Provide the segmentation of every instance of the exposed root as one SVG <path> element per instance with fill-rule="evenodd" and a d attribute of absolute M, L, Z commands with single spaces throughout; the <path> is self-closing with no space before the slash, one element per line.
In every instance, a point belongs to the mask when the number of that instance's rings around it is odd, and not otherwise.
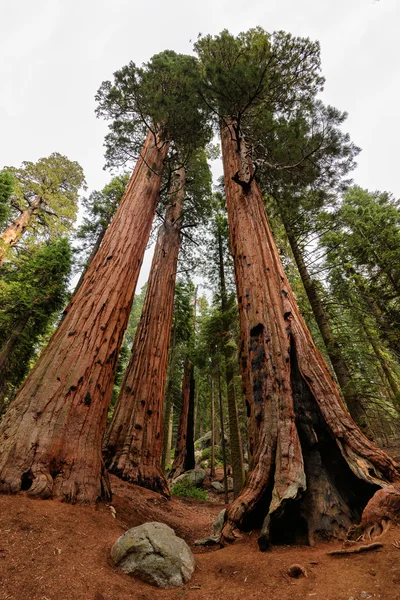
<path fill-rule="evenodd" d="M 359 546 L 358 548 L 350 548 L 332 551 L 327 553 L 328 556 L 340 556 L 352 554 L 357 554 L 380 549 L 383 548 L 383 544 L 375 542 L 371 544 Z"/>
<path fill-rule="evenodd" d="M 238 529 L 229 521 L 226 521 L 221 533 L 220 542 L 221 546 L 225 546 L 233 543 L 237 539 L 241 536 Z"/>
<path fill-rule="evenodd" d="M 400 490 L 393 486 L 387 486 L 377 491 L 368 503 L 363 512 L 361 524 L 364 531 L 363 539 L 370 539 L 380 537 L 388 532 L 392 524 L 398 522 L 400 517 Z"/>

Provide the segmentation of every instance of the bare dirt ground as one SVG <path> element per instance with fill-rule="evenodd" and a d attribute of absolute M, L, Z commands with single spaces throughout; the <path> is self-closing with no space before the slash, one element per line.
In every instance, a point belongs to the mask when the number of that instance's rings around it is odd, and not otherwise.
<path fill-rule="evenodd" d="M 169 600 L 176 599 L 199 600 L 361 600 L 366 598 L 386 600 L 400 600 L 400 550 L 393 545 L 400 537 L 400 527 L 395 527 L 382 539 L 383 549 L 369 553 L 343 557 L 329 557 L 326 552 L 341 548 L 341 543 L 319 544 L 315 547 L 295 546 L 278 546 L 268 553 L 260 553 L 257 544 L 257 532 L 246 534 L 232 546 L 222 549 L 208 549 L 193 547 L 194 540 L 209 534 L 211 524 L 223 506 L 221 497 L 213 496 L 213 503 L 175 497 L 169 501 L 150 491 L 124 483 L 113 477 L 115 519 L 109 506 L 103 505 L 93 508 L 66 505 L 55 501 L 32 500 L 23 494 L 15 496 L 0 496 L 0 600 Z M 191 581 L 184 587 L 172 590 L 159 590 L 125 575 L 112 565 L 109 554 L 112 544 L 128 528 L 152 520 L 165 522 L 190 544 L 196 559 L 196 569 Z M 294 563 L 302 564 L 308 576 L 297 580 L 287 576 L 287 568 Z"/>

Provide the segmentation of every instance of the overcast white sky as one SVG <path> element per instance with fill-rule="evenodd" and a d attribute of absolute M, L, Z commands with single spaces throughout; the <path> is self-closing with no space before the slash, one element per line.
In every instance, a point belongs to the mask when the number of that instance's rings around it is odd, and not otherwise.
<path fill-rule="evenodd" d="M 198 33 L 217 33 L 225 27 L 234 33 L 259 25 L 269 31 L 281 29 L 317 40 L 321 43 L 323 72 L 326 78 L 324 101 L 350 113 L 346 127 L 355 143 L 363 149 L 353 179 L 363 187 L 390 191 L 400 197 L 399 154 L 400 128 L 398 110 L 400 98 L 400 4 L 398 0 L 236 0 L 146 0 L 4 0 L 0 0 L 0 168 L 5 165 L 17 166 L 24 160 L 34 161 L 57 151 L 80 163 L 84 169 L 89 190 L 100 189 L 110 177 L 103 169 L 103 141 L 107 126 L 94 115 L 94 94 L 103 80 L 112 78 L 112 73 L 130 60 L 140 64 L 159 51 L 169 48 L 179 52 L 190 53 Z M 139 286 L 145 281 L 142 274 Z"/>

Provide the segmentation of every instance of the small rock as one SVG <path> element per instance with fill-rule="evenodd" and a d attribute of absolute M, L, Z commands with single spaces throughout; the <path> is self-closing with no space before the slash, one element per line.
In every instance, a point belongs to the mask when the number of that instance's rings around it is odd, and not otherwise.
<path fill-rule="evenodd" d="M 111 550 L 111 556 L 114 563 L 129 575 L 136 576 L 149 584 L 163 588 L 168 588 L 180 586 L 189 581 L 194 571 L 195 563 L 193 555 L 189 547 L 183 539 L 177 537 L 173 529 L 162 523 L 156 522 L 149 522 L 129 530 L 116 541 Z"/>
<path fill-rule="evenodd" d="M 217 481 L 213 481 L 211 484 L 212 488 L 219 493 L 223 493 L 224 491 L 224 487 L 221 483 Z"/>
<path fill-rule="evenodd" d="M 215 533 L 221 533 L 222 530 L 225 522 L 226 513 L 226 509 L 223 509 L 218 515 L 212 525 L 212 528 Z"/>
<path fill-rule="evenodd" d="M 194 545 L 199 546 L 210 546 L 218 544 L 220 540 L 220 534 L 218 533 L 219 534 L 214 534 L 210 536 L 194 541 Z"/>
<path fill-rule="evenodd" d="M 303 577 L 307 577 L 307 573 L 305 568 L 299 564 L 294 564 L 289 567 L 287 572 L 288 572 L 289 577 L 299 579 L 297 578 Z"/>
<path fill-rule="evenodd" d="M 360 594 L 360 598 L 363 599 L 367 599 L 373 597 L 365 591 L 362 591 Z"/>
<path fill-rule="evenodd" d="M 175 479 L 171 483 L 171 489 L 178 482 L 183 480 L 188 479 L 197 487 L 201 487 L 203 483 L 206 476 L 206 471 L 201 468 L 196 468 L 198 469 L 193 469 L 186 472 L 182 474 Z"/>

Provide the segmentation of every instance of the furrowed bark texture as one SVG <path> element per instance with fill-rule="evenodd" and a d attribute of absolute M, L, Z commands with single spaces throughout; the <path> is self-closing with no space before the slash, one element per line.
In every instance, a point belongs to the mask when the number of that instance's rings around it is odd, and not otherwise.
<path fill-rule="evenodd" d="M 168 361 L 168 353 L 172 323 L 177 264 L 181 238 L 180 229 L 184 195 L 185 171 L 182 167 L 173 181 L 165 221 L 160 228 L 151 268 L 145 300 L 140 321 L 136 333 L 131 356 L 118 399 L 112 421 L 106 435 L 104 445 L 106 466 L 110 472 L 130 482 L 169 496 L 168 484 L 161 468 L 163 429 L 163 410 Z"/>
<path fill-rule="evenodd" d="M 189 469 L 193 469 L 195 465 L 194 458 L 194 453 L 193 432 L 190 436 L 190 427 L 193 427 L 193 410 L 190 405 L 194 403 L 194 379 L 193 366 L 187 358 L 185 361 L 183 378 L 182 383 L 182 404 L 180 416 L 173 464 L 169 476 L 170 479 L 174 479 Z M 190 448 L 188 454 L 188 446 L 191 442 L 193 446 L 193 452 Z"/>
<path fill-rule="evenodd" d="M 228 215 L 239 307 L 241 336 L 240 359 L 243 380 L 250 417 L 250 441 L 253 457 L 253 467 L 244 490 L 229 508 L 221 539 L 224 543 L 234 540 L 234 527 L 259 526 L 264 521 L 259 541 L 260 549 L 267 549 L 272 541 L 312 543 L 315 538 L 341 536 L 351 523 L 360 518 L 362 510 L 377 489 L 391 482 L 399 483 L 398 467 L 391 458 L 366 438 L 354 423 L 344 405 L 337 387 L 302 318 L 284 272 L 265 212 L 260 188 L 254 179 L 252 167 L 244 144 L 231 123 L 222 130 L 222 147 Z"/>
<path fill-rule="evenodd" d="M 83 284 L 66 309 L 64 318 L 4 416 L 0 428 L 0 491 L 12 493 L 27 489 L 32 496 L 44 498 L 52 497 L 71 502 L 88 503 L 110 496 L 108 479 L 103 466 L 101 447 L 112 390 L 115 368 L 122 339 L 128 320 L 140 268 L 159 197 L 160 178 L 167 147 L 155 141 L 154 135 L 149 133 L 122 201 L 100 249 L 87 272 Z"/>
<path fill-rule="evenodd" d="M 344 358 L 340 347 L 334 336 L 330 323 L 315 286 L 309 274 L 302 254 L 294 234 L 291 229 L 289 221 L 284 211 L 280 212 L 285 229 L 300 275 L 316 321 L 325 345 L 330 360 L 349 411 L 356 423 L 366 431 L 365 411 L 362 405 L 362 401 L 357 393 L 349 368 Z"/>
<path fill-rule="evenodd" d="M 40 200 L 36 198 L 26 210 L 22 212 L 18 218 L 0 235 L 0 267 L 1 267 L 7 254 L 8 249 L 16 245 L 25 232 L 27 228 L 36 215 L 40 208 Z"/>

